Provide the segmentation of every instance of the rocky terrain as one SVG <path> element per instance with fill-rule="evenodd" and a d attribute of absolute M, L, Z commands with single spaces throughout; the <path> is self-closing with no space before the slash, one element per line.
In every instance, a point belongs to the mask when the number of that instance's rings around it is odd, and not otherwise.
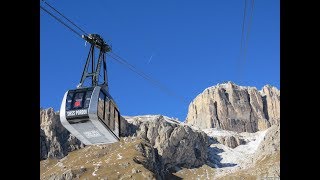
<path fill-rule="evenodd" d="M 48 109 L 40 109 L 40 160 L 48 158 L 61 158 L 65 156 L 70 152 L 77 149 L 84 147 L 82 143 L 68 132 L 62 125 L 59 118 L 59 113 L 54 112 L 53 107 Z"/>
<path fill-rule="evenodd" d="M 216 128 L 238 132 L 255 132 L 269 128 L 271 125 L 278 124 L 280 120 L 280 91 L 276 88 L 269 85 L 264 86 L 260 92 L 254 87 L 249 87 L 239 86 L 231 82 L 220 84 L 207 88 L 190 103 L 186 121 L 188 124 L 197 126 L 202 129 L 211 128 Z"/>
<path fill-rule="evenodd" d="M 52 109 L 40 109 L 40 179 L 156 179 L 226 179 L 230 178 L 257 179 L 264 177 L 280 177 L 280 114 L 279 110 L 280 100 L 280 91 L 270 86 L 266 86 L 257 94 L 255 102 L 251 95 L 242 94 L 239 101 L 244 102 L 245 97 L 251 97 L 249 105 L 235 105 L 230 102 L 224 104 L 228 107 L 226 111 L 235 118 L 254 124 L 260 122 L 252 117 L 261 118 L 266 121 L 267 125 L 260 129 L 245 129 L 250 126 L 234 127 L 229 129 L 224 126 L 202 126 L 207 119 L 198 119 L 202 117 L 208 117 L 201 113 L 209 113 L 200 108 L 205 109 L 205 105 L 197 104 L 197 119 L 189 120 L 184 122 L 161 115 L 127 116 L 122 116 L 121 137 L 120 142 L 110 144 L 85 146 L 66 131 L 60 123 L 58 114 Z M 234 88 L 237 93 L 241 90 L 248 92 L 248 87 L 237 86 L 230 82 L 210 89 L 217 89 L 229 86 Z M 253 120 L 244 119 L 249 111 L 252 115 L 247 116 Z M 190 105 L 190 108 L 196 102 L 197 97 Z M 231 99 L 236 97 L 238 95 L 229 95 Z M 189 109 L 188 118 L 193 111 Z M 202 99 L 204 103 L 211 101 Z M 232 94 L 232 90 L 228 89 L 229 94 Z M 244 107 L 253 109 L 248 111 Z M 263 110 L 258 117 L 259 110 Z M 240 126 L 237 123 L 232 125 Z M 226 114 L 226 119 L 230 117 Z"/>
<path fill-rule="evenodd" d="M 71 154 L 65 157 L 61 160 L 53 160 L 56 162 L 52 164 L 51 158 L 41 162 L 41 172 L 46 172 L 40 175 L 45 179 L 60 179 L 66 176 L 74 177 L 77 173 L 70 174 L 70 172 L 82 172 L 81 168 L 75 169 L 74 168 L 79 166 L 83 163 L 84 159 L 91 159 L 94 154 L 100 154 L 99 157 L 114 158 L 104 163 L 109 164 L 109 162 L 118 163 L 118 158 L 123 157 L 131 158 L 132 169 L 138 164 L 143 165 L 144 169 L 138 168 L 142 172 L 152 172 L 153 176 L 147 176 L 159 179 L 167 176 L 177 168 L 193 168 L 202 166 L 206 163 L 208 154 L 208 137 L 204 132 L 191 129 L 190 127 L 179 122 L 160 115 L 156 116 L 126 117 L 128 122 L 131 126 L 128 125 L 124 128 L 131 133 L 133 126 L 136 131 L 131 137 L 125 137 L 121 139 L 121 142 L 108 145 L 90 146 L 73 153 L 81 153 L 75 156 Z M 86 166 L 86 164 L 93 166 L 97 162 L 89 160 L 90 162 L 84 164 L 87 173 L 92 171 L 91 176 L 94 171 L 94 167 Z M 134 170 L 129 170 L 127 175 L 131 178 L 133 174 L 138 173 Z M 69 166 L 57 166 L 57 163 L 63 161 Z M 69 157 L 78 157 L 78 160 L 75 159 L 69 160 Z M 96 159 L 100 161 L 104 161 L 100 158 Z M 66 170 L 71 170 L 65 174 Z M 108 177 L 108 173 L 103 175 Z M 130 167 L 124 166 L 126 169 Z M 50 166 L 51 163 L 54 167 Z M 85 178 L 86 174 L 83 175 Z M 122 178 L 123 173 L 121 173 Z"/>

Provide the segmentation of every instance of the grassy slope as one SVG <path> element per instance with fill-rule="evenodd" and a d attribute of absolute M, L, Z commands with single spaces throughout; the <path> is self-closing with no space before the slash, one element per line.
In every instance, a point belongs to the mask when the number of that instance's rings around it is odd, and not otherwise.
<path fill-rule="evenodd" d="M 135 146 L 139 144 L 143 140 L 127 138 L 122 138 L 120 142 L 107 145 L 88 146 L 82 149 L 74 151 L 61 160 L 51 159 L 40 161 L 40 175 L 41 179 L 49 179 L 52 174 L 62 174 L 68 170 L 79 171 L 81 169 L 85 169 L 83 173 L 79 173 L 81 179 L 156 179 L 153 173 L 141 165 L 133 161 L 134 158 L 145 160 L 142 154 L 136 150 Z M 238 171 L 234 173 L 228 174 L 219 179 L 256 179 L 260 177 L 271 176 L 275 176 L 275 174 L 270 174 L 269 170 L 280 164 L 280 152 L 261 159 L 257 161 L 254 167 Z M 197 179 L 217 179 L 214 168 L 204 165 L 198 168 L 189 169 L 183 168 L 167 176 L 167 179 L 186 179 L 190 180 Z"/>
<path fill-rule="evenodd" d="M 215 174 L 215 170 L 209 166 L 208 165 L 204 165 L 198 168 L 196 168 L 188 169 L 184 168 L 172 174 L 176 177 L 178 177 L 175 179 L 186 179 L 190 180 L 209 179 L 214 179 Z M 171 179 L 171 177 L 167 178 L 170 179 Z"/>
<path fill-rule="evenodd" d="M 123 139 L 119 142 L 107 145 L 89 146 L 79 150 L 71 152 L 68 156 L 60 160 L 50 159 L 40 161 L 40 175 L 41 179 L 49 179 L 51 174 L 62 174 L 68 170 L 80 171 L 80 169 L 86 169 L 80 176 L 81 179 L 155 179 L 154 174 L 150 171 L 143 167 L 143 165 L 135 163 L 133 160 L 134 156 L 139 159 L 144 159 L 141 153 L 136 150 L 135 146 L 141 142 L 141 140 L 130 140 L 130 138 L 126 138 L 127 143 Z"/>
<path fill-rule="evenodd" d="M 280 180 L 280 173 L 279 169 L 280 165 L 280 152 L 276 153 L 265 157 L 257 161 L 253 167 L 235 172 L 236 173 L 227 174 L 227 175 L 220 178 L 218 179 L 244 179 L 253 180 L 258 179 L 264 177 L 279 177 Z M 269 171 L 273 169 L 275 170 L 273 171 Z"/>

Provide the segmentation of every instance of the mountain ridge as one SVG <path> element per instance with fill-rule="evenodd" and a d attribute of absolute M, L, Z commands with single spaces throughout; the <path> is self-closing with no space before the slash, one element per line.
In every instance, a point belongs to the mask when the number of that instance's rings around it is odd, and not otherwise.
<path fill-rule="evenodd" d="M 247 179 L 255 179 L 265 177 L 280 177 L 280 113 L 277 109 L 280 105 L 280 92 L 267 85 L 259 92 L 255 87 L 254 93 L 263 93 L 272 103 L 266 104 L 270 108 L 269 112 L 272 118 L 279 116 L 279 119 L 268 119 L 269 125 L 254 132 L 240 131 L 236 129 L 224 129 L 220 127 L 214 127 L 204 128 L 201 123 L 206 122 L 207 118 L 198 118 L 193 124 L 186 121 L 182 122 L 166 116 L 156 115 L 121 116 L 121 141 L 111 144 L 85 146 L 63 128 L 59 120 L 59 116 L 52 108 L 46 109 L 40 108 L 40 179 L 97 179 L 213 179 L 220 179 L 240 177 Z M 243 91 L 248 91 L 246 87 L 238 87 L 234 84 L 228 83 L 215 89 L 229 88 L 226 92 L 230 92 L 229 103 L 223 104 L 229 106 L 234 92 L 234 97 L 241 97 L 237 102 L 245 103 L 245 96 Z M 264 109 L 257 105 L 256 110 L 252 107 L 244 105 L 244 110 L 238 112 L 247 113 L 249 107 L 251 112 Z M 205 107 L 210 100 L 210 95 L 208 100 L 200 106 Z M 210 113 L 209 111 L 203 111 L 200 113 Z M 263 106 L 262 99 L 258 102 Z M 220 100 L 228 102 L 226 98 Z M 245 116 L 239 113 L 239 117 Z M 202 97 L 201 94 L 195 98 Z M 242 93 L 243 96 L 236 96 Z M 204 93 L 208 92 L 207 88 Z"/>

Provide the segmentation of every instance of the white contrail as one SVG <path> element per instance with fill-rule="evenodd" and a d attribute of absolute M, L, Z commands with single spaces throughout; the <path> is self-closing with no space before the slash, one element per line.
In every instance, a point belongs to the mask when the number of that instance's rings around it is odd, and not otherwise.
<path fill-rule="evenodd" d="M 153 56 L 153 53 L 149 59 L 148 63 L 150 63 Z"/>

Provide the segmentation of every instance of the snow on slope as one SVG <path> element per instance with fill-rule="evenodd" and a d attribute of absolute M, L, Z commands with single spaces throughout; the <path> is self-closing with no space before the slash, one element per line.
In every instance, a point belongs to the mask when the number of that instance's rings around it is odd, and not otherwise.
<path fill-rule="evenodd" d="M 142 122 L 150 121 L 154 121 L 153 120 L 160 117 L 161 116 L 163 116 L 166 121 L 171 123 L 178 124 L 184 124 L 181 122 L 176 118 L 170 118 L 166 116 L 160 115 L 139 115 L 137 116 L 122 116 L 130 123 L 131 123 L 136 120 L 138 120 Z"/>
<path fill-rule="evenodd" d="M 209 128 L 207 129 L 203 129 L 203 130 L 207 135 L 211 137 L 224 136 L 233 136 L 238 134 L 237 132 L 225 130 L 214 128 Z"/>
<path fill-rule="evenodd" d="M 212 137 L 223 136 L 233 136 L 237 135 L 243 138 L 247 143 L 243 145 L 240 145 L 233 149 L 219 143 L 214 143 L 210 145 L 209 150 L 209 159 L 213 165 L 217 168 L 219 175 L 224 175 L 222 174 L 233 172 L 242 169 L 250 167 L 253 163 L 253 156 L 259 145 L 263 140 L 265 135 L 268 130 L 261 131 L 254 133 L 249 133 L 245 132 L 241 133 L 237 133 L 232 131 L 220 130 L 213 128 L 203 130 L 206 132 L 208 136 Z"/>
<path fill-rule="evenodd" d="M 215 137 L 215 138 L 220 136 L 224 137 L 231 136 L 236 136 L 244 140 L 247 144 L 240 145 L 234 148 L 231 148 L 225 145 L 218 143 L 218 142 L 211 144 L 208 150 L 209 154 L 209 160 L 212 164 L 212 166 L 217 168 L 216 171 L 219 176 L 228 173 L 234 172 L 239 170 L 248 168 L 254 165 L 253 156 L 259 145 L 263 140 L 266 133 L 268 129 L 254 133 L 250 133 L 246 132 L 239 133 L 232 131 L 224 130 L 214 128 L 204 129 L 203 130 L 209 137 Z M 139 116 L 122 116 L 130 123 L 137 121 L 143 122 L 152 121 L 155 119 L 160 117 L 162 115 L 141 115 Z M 202 130 L 195 126 L 189 125 L 182 122 L 175 118 L 170 118 L 166 116 L 163 116 L 165 120 L 171 123 L 187 125 L 193 129 L 198 130 Z"/>

